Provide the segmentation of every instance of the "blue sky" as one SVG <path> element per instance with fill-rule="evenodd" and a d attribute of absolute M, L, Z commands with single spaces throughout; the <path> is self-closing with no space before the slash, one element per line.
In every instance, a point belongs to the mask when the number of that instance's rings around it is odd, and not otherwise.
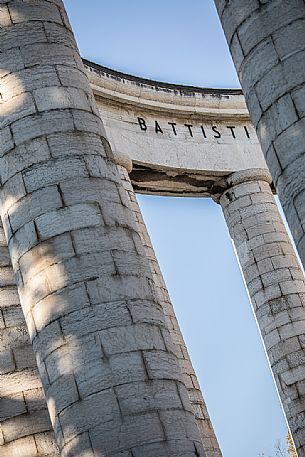
<path fill-rule="evenodd" d="M 285 442 L 287 429 L 251 308 L 220 207 L 209 199 L 191 199 L 139 196 L 139 200 L 147 225 L 201 385 L 223 453 L 224 457 L 260 457 L 263 451 L 266 457 L 275 455 L 274 445 L 278 438 Z M 157 80 L 206 87 L 239 87 L 239 83 L 235 72 L 212 0 L 155 0 L 151 2 L 135 0 L 124 1 L 98 0 L 64 0 L 82 56 L 88 59 L 117 70 Z"/>

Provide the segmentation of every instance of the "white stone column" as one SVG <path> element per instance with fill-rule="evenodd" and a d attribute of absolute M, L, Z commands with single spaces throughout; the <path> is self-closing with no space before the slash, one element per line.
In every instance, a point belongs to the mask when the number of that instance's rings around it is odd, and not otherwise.
<path fill-rule="evenodd" d="M 304 69 L 305 47 L 305 4 L 303 0 L 229 0 L 214 0 L 216 5 L 242 87 L 253 123 L 255 127 L 278 194 L 304 267 L 305 267 L 305 143 L 304 139 L 305 113 L 305 74 Z"/>
<path fill-rule="evenodd" d="M 205 452 L 208 457 L 221 457 L 221 452 L 203 396 L 201 391 L 200 386 L 189 355 L 186 346 L 176 315 L 167 290 L 165 282 L 156 257 L 149 234 L 144 221 L 142 215 L 129 175 L 132 169 L 132 161 L 125 155 L 116 155 L 116 160 L 124 188 L 126 190 L 130 205 L 136 220 L 140 235 L 151 270 L 155 290 L 160 304 L 166 317 L 166 321 L 174 346 L 175 353 L 179 361 L 179 364 L 183 374 L 183 382 L 187 389 L 194 414 Z"/>
<path fill-rule="evenodd" d="M 1 222 L 0 224 L 0 453 L 1 457 L 24 456 L 51 456 L 59 455 L 47 408 L 45 397 L 43 392 L 35 358 L 21 307 L 10 261 L 8 249 Z"/>
<path fill-rule="evenodd" d="M 151 275 L 132 212 L 126 202 L 126 196 L 109 148 L 91 89 L 61 0 L 6 0 L 0 6 L 1 45 L 0 62 L 1 96 L 0 174 L 1 184 L 1 215 L 23 310 L 32 342 L 56 437 L 62 456 L 85 457 L 108 454 L 113 457 L 198 456 L 204 453 L 176 356 L 173 352 L 161 305 L 154 293 Z"/>
<path fill-rule="evenodd" d="M 236 249 L 238 257 L 268 356 L 271 367 L 286 415 L 300 457 L 305 457 L 305 291 L 305 279 L 275 202 L 270 185 L 272 179 L 268 172 L 258 169 L 234 173 L 227 179 L 228 187 L 221 197 L 220 201 L 228 227 Z"/>

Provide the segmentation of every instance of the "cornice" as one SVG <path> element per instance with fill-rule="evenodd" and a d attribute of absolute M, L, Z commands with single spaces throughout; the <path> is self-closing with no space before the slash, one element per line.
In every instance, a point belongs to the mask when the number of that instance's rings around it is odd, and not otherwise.
<path fill-rule="evenodd" d="M 83 60 L 94 94 L 98 98 L 106 100 L 111 103 L 116 105 L 131 106 L 138 110 L 162 114 L 162 113 L 177 117 L 182 117 L 219 120 L 219 121 L 232 119 L 241 121 L 250 120 L 249 115 L 242 92 L 238 89 L 220 89 L 202 88 L 172 84 L 150 80 L 122 73 L 85 60 Z"/>

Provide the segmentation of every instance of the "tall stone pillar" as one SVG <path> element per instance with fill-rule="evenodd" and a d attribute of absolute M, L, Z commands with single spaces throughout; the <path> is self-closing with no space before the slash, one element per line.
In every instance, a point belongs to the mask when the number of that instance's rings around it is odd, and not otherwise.
<path fill-rule="evenodd" d="M 184 456 L 195 457 L 204 453 L 176 356 L 173 351 L 162 308 L 154 293 L 151 275 L 132 212 L 126 204 L 126 196 L 112 156 L 76 44 L 61 0 L 6 0 L 0 5 L 1 45 L 0 62 L 1 96 L 0 174 L 1 182 L 1 214 L 22 306 L 32 342 L 58 445 L 63 456 L 86 457 L 101 455 L 127 457 Z"/>
<path fill-rule="evenodd" d="M 132 169 L 132 161 L 125 155 L 116 156 L 116 160 L 122 181 L 128 197 L 129 203 L 135 217 L 140 235 L 150 267 L 156 293 L 166 318 L 166 322 L 174 345 L 174 351 L 179 361 L 179 364 L 183 374 L 183 382 L 187 389 L 199 432 L 207 457 L 221 457 L 221 452 L 200 387 L 198 380 L 185 344 L 184 339 L 177 320 L 174 309 L 169 296 L 147 229 L 130 179 L 129 174 Z"/>
<path fill-rule="evenodd" d="M 220 201 L 228 227 L 236 249 L 238 257 L 273 373 L 290 428 L 300 457 L 305 457 L 305 291 L 305 279 L 276 205 L 270 186 L 272 179 L 268 172 L 258 169 L 234 173 L 227 179 L 228 187 L 221 197 Z"/>
<path fill-rule="evenodd" d="M 305 115 L 305 75 L 304 68 L 305 46 L 305 4 L 303 0 L 275 0 L 271 1 L 261 0 L 214 0 L 222 23 L 253 123 L 256 128 L 259 139 L 276 188 L 304 267 L 305 263 L 305 139 L 304 133 Z"/>
<path fill-rule="evenodd" d="M 0 457 L 10 457 L 15 456 L 30 457 L 39 456 L 43 457 L 59 455 L 46 404 L 36 363 L 21 307 L 10 261 L 8 249 L 1 222 L 0 225 L 0 353 Z"/>

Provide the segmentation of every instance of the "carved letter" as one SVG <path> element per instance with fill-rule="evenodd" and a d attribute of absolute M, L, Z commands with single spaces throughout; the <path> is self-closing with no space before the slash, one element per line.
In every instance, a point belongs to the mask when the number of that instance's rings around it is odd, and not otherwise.
<path fill-rule="evenodd" d="M 204 129 L 202 125 L 201 127 L 201 130 L 204 137 L 205 138 L 206 138 L 206 134 Z"/>
<path fill-rule="evenodd" d="M 193 136 L 192 129 L 191 131 L 192 125 L 190 124 L 184 124 L 188 129 L 191 137 L 193 137 Z"/>
<path fill-rule="evenodd" d="M 147 126 L 145 120 L 142 118 L 138 117 L 138 122 L 140 127 L 142 131 L 146 131 L 147 130 Z"/>
<path fill-rule="evenodd" d="M 156 120 L 155 122 L 155 132 L 157 133 L 161 132 L 159 133 L 163 133 L 163 131 L 160 126 L 158 122 Z"/>
<path fill-rule="evenodd" d="M 246 126 L 244 126 L 244 129 L 246 134 L 248 138 L 250 138 L 250 134 Z"/>
<path fill-rule="evenodd" d="M 232 135 L 234 139 L 236 138 L 234 130 L 235 128 L 235 126 L 227 126 L 227 129 L 230 129 Z"/>
<path fill-rule="evenodd" d="M 214 138 L 221 138 L 221 133 L 218 131 L 216 126 L 212 126 L 212 128 L 213 132 L 217 135 L 214 135 Z"/>
<path fill-rule="evenodd" d="M 168 124 L 172 126 L 173 131 L 174 135 L 177 135 L 176 128 L 175 130 L 176 123 L 172 122 L 168 122 Z"/>

